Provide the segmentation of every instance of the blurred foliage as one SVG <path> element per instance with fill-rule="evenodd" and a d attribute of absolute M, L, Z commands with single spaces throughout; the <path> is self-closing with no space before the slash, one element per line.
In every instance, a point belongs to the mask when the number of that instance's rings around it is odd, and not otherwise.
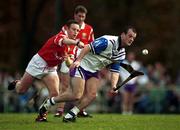
<path fill-rule="evenodd" d="M 96 38 L 97 37 L 106 34 L 118 35 L 121 28 L 128 24 L 134 25 L 138 31 L 138 36 L 133 46 L 129 50 L 137 52 L 138 57 L 145 65 L 154 63 L 158 61 L 162 62 L 169 70 L 172 75 L 176 75 L 176 72 L 179 71 L 180 60 L 177 59 L 180 57 L 180 40 L 179 36 L 180 32 L 179 26 L 180 20 L 180 1 L 176 0 L 127 0 L 58 0 L 54 1 L 48 0 L 6 0 L 6 2 L 0 1 L 0 35 L 1 47 L 0 68 L 12 69 L 16 69 L 20 70 L 25 67 L 28 61 L 38 50 L 50 36 L 54 35 L 68 19 L 73 18 L 74 6 L 81 4 L 87 7 L 88 10 L 87 23 L 91 24 L 94 28 Z M 143 57 L 140 52 L 143 48 L 147 48 L 149 51 L 149 55 Z"/>

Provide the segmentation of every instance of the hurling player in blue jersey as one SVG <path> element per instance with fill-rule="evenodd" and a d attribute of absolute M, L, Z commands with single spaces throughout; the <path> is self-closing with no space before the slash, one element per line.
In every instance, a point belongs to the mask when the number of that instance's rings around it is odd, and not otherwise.
<path fill-rule="evenodd" d="M 91 43 L 84 48 L 79 55 L 76 60 L 71 66 L 70 73 L 71 79 L 70 83 L 72 90 L 73 91 L 66 91 L 65 93 L 58 95 L 60 96 L 50 98 L 44 101 L 44 103 L 40 106 L 39 113 L 41 115 L 46 114 L 50 106 L 57 104 L 55 103 L 70 101 L 79 101 L 79 103 L 70 110 L 63 118 L 63 122 L 74 122 L 79 111 L 88 106 L 96 97 L 97 89 L 99 84 L 98 73 L 99 71 L 105 67 L 109 66 L 109 68 L 111 72 L 111 81 L 112 91 L 116 87 L 119 77 L 120 66 L 120 62 L 124 60 L 125 58 L 125 47 L 130 46 L 133 42 L 136 37 L 137 33 L 135 28 L 131 26 L 127 26 L 121 33 L 119 36 L 105 35 L 100 37 L 96 39 Z M 88 90 L 88 93 L 83 95 L 85 85 L 85 83 Z M 114 61 L 119 61 L 117 62 L 112 62 Z"/>

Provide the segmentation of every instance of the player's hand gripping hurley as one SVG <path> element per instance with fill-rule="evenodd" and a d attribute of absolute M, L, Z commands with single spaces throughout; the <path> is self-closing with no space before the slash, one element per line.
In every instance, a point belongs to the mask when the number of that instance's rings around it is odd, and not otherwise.
<path fill-rule="evenodd" d="M 127 70 L 130 74 L 130 76 L 115 88 L 112 90 L 116 91 L 121 87 L 127 83 L 129 81 L 134 78 L 138 76 L 140 76 L 144 75 L 144 73 L 139 71 L 134 70 L 132 66 L 128 64 L 120 63 L 121 67 L 122 67 Z M 100 55 L 100 56 L 105 58 L 113 62 L 113 63 L 117 63 L 119 61 L 116 61 L 110 58 L 103 55 Z"/>

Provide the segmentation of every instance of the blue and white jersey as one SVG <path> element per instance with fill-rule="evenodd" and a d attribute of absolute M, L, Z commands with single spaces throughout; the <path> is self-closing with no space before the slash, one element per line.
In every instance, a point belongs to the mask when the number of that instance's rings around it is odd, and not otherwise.
<path fill-rule="evenodd" d="M 108 65 L 110 65 L 110 70 L 114 72 L 119 72 L 120 68 L 120 62 L 124 60 L 125 58 L 125 48 L 123 48 L 119 47 L 121 43 L 119 43 L 118 38 L 118 36 L 115 36 L 105 35 L 96 39 L 91 43 L 89 45 L 91 49 L 91 51 L 86 55 L 84 57 L 81 62 L 81 64 L 80 66 L 84 69 L 91 72 L 96 72 L 100 70 Z M 107 59 L 109 58 L 113 60 L 118 61 L 118 63 L 113 63 L 111 60 Z M 108 58 L 106 58 L 107 56 Z M 103 57 L 104 56 L 106 57 Z"/>

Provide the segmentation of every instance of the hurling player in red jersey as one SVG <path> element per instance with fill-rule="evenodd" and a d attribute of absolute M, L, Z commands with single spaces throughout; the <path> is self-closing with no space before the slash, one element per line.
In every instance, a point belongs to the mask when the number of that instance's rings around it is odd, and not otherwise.
<path fill-rule="evenodd" d="M 59 95 L 59 78 L 57 72 L 57 65 L 61 64 L 63 61 L 67 59 L 68 55 L 73 55 L 73 51 L 74 47 L 79 46 L 77 47 L 82 48 L 84 47 L 84 43 L 78 40 L 75 40 L 80 28 L 79 24 L 74 20 L 69 20 L 66 24 L 67 28 L 66 33 L 62 31 L 60 32 L 56 35 L 48 39 L 48 40 L 40 50 L 33 57 L 30 61 L 23 76 L 20 80 L 16 80 L 11 82 L 8 87 L 8 90 L 12 90 L 15 89 L 17 93 L 21 94 L 26 92 L 36 78 L 41 80 L 47 87 L 49 91 L 49 95 L 50 97 Z M 46 115 L 39 117 L 35 120 L 38 121 L 46 121 Z M 69 62 L 71 61 L 66 61 Z"/>
<path fill-rule="evenodd" d="M 74 13 L 74 20 L 77 21 L 80 26 L 80 30 L 77 36 L 77 40 L 78 39 L 81 41 L 86 45 L 90 43 L 94 40 L 94 35 L 93 28 L 85 22 L 86 16 L 87 14 L 87 10 L 84 6 L 80 5 L 79 5 L 75 8 Z M 60 88 L 61 89 L 60 92 L 61 93 L 65 92 L 69 86 L 69 78 L 70 80 L 69 73 L 69 68 L 67 67 L 65 63 L 62 63 L 60 70 L 60 74 L 59 75 L 61 83 Z M 55 117 L 61 117 L 64 111 L 64 104 L 66 103 L 60 103 L 58 106 L 57 111 L 55 115 Z M 82 110 L 79 114 L 78 116 L 85 117 L 92 117 L 84 110 Z M 62 30 L 66 31 L 67 26 L 63 26 L 62 29 Z M 79 48 L 78 48 L 77 52 L 77 56 L 79 54 L 81 49 Z M 88 90 L 87 88 L 85 92 L 88 92 Z"/>

